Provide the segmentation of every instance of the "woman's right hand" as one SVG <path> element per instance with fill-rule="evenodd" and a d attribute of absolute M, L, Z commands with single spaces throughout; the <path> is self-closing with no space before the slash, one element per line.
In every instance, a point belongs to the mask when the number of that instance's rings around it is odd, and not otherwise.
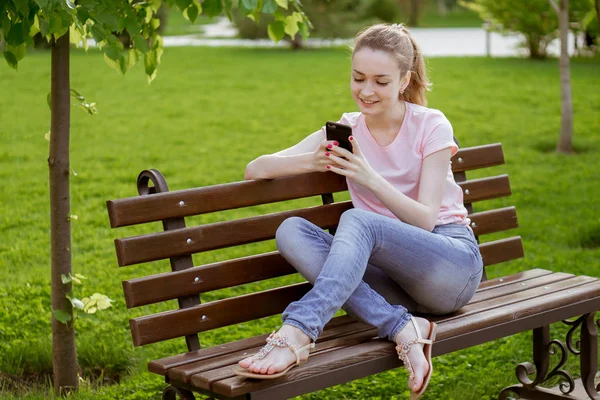
<path fill-rule="evenodd" d="M 342 168 L 329 157 L 330 151 L 333 145 L 338 145 L 338 143 L 334 141 L 322 140 L 317 149 L 313 152 L 312 159 L 312 164 L 314 171 L 321 172 L 325 172 L 330 170 L 326 167 L 332 165 L 336 167 Z"/>

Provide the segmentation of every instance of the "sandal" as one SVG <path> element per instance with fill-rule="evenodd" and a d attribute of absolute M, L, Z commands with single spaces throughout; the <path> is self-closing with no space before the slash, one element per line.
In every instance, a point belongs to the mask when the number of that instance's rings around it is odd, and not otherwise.
<path fill-rule="evenodd" d="M 281 377 L 294 367 L 299 365 L 306 360 L 302 361 L 300 359 L 300 353 L 305 350 L 315 348 L 315 343 L 313 342 L 297 350 L 295 345 L 291 343 L 287 337 L 281 335 L 277 332 L 273 332 L 266 340 L 267 344 L 256 354 L 251 357 L 255 360 L 259 360 L 263 359 L 276 347 L 287 347 L 294 352 L 296 358 L 296 362 L 290 365 L 283 371 L 273 374 L 266 374 L 254 373 L 244 368 L 240 367 L 234 369 L 234 373 L 238 375 L 258 379 L 273 379 Z"/>
<path fill-rule="evenodd" d="M 424 378 L 420 389 L 416 392 L 411 391 L 411 400 L 416 400 L 425 392 L 431 377 L 433 369 L 433 365 L 431 359 L 431 352 L 433 341 L 435 340 L 437 324 L 430 322 L 430 334 L 428 339 L 423 339 L 421 333 L 421 332 L 415 319 L 411 315 L 411 320 L 416 330 L 417 338 L 408 341 L 404 341 L 397 345 L 396 349 L 399 359 L 403 361 L 405 367 L 409 373 L 409 379 L 414 379 L 414 372 L 410 361 L 408 355 L 413 345 L 420 343 L 424 344 L 423 352 L 429 365 L 429 370 Z"/>

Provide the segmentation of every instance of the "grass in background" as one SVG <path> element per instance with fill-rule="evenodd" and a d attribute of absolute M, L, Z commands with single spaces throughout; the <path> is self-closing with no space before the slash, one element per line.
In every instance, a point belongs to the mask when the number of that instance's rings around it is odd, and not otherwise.
<path fill-rule="evenodd" d="M 140 65 L 123 78 L 107 67 L 100 54 L 74 51 L 71 63 L 72 86 L 98 105 L 99 115 L 89 117 L 75 108 L 72 113 L 71 166 L 78 174 L 71 177 L 72 212 L 80 218 L 73 222 L 73 271 L 89 277 L 80 293 L 103 292 L 116 301 L 113 307 L 93 320 L 78 321 L 78 353 L 87 381 L 73 399 L 159 399 L 164 380 L 146 371 L 146 361 L 185 351 L 183 339 L 131 349 L 128 318 L 177 307 L 174 302 L 127 311 L 121 288 L 121 280 L 169 270 L 166 261 L 118 269 L 112 239 L 158 229 L 160 224 L 110 231 L 105 200 L 136 195 L 136 175 L 143 169 L 156 168 L 163 172 L 172 190 L 242 180 L 245 164 L 256 156 L 292 145 L 330 120 L 355 109 L 349 94 L 349 56 L 346 50 L 326 49 L 296 52 L 280 49 L 167 48 L 156 81 L 148 87 Z M 526 258 L 489 269 L 490 278 L 536 267 L 600 277 L 598 185 L 600 113 L 600 59 L 572 60 L 576 155 L 560 155 L 552 152 L 560 128 L 559 77 L 557 60 L 534 62 L 520 59 L 438 58 L 428 61 L 434 89 L 429 96 L 429 106 L 445 111 L 463 147 L 502 141 L 508 165 L 469 175 L 509 173 L 514 196 L 476 204 L 477 211 L 516 204 Z M 21 62 L 18 74 L 0 63 L 0 145 L 0 179 L 3 185 L 0 206 L 0 347 L 0 400 L 53 398 L 48 391 L 23 384 L 19 395 L 6 392 L 13 386 L 5 376 L 27 373 L 26 369 L 47 370 L 50 327 L 48 174 L 47 169 L 49 110 L 45 100 L 50 87 L 49 52 L 33 52 Z M 436 372 L 424 399 L 493 399 L 514 377 L 515 363 L 531 359 L 529 332 L 436 358 Z M 301 397 L 307 399 L 407 398 L 405 371 L 394 370 Z M 268 332 L 280 323 L 276 317 L 202 333 L 200 340 L 204 347 Z M 274 248 L 272 241 L 194 256 L 196 265 Z M 203 295 L 204 301 L 298 280 L 293 276 Z M 189 219 L 188 225 L 251 214 L 252 210 L 243 209 Z M 117 371 L 121 384 L 96 387 L 92 374 L 110 375 Z M 272 212 L 290 208 L 289 202 L 255 208 Z M 306 199 L 301 204 L 317 204 L 319 199 Z M 562 334 L 566 330 L 558 326 L 552 328 Z"/>

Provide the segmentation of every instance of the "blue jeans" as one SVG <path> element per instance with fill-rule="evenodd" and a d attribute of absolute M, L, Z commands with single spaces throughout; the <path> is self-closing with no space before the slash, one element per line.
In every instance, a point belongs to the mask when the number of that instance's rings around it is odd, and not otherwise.
<path fill-rule="evenodd" d="M 299 328 L 314 341 L 322 332 L 324 326 L 340 308 L 356 318 L 377 328 L 379 336 L 394 341 L 397 334 L 411 318 L 410 312 L 446 314 L 457 310 L 468 303 L 477 290 L 483 270 L 483 264 L 476 240 L 470 228 L 459 224 L 438 225 L 430 232 L 395 219 L 359 209 L 350 209 L 341 216 L 335 237 L 303 218 L 293 217 L 285 220 L 276 231 L 276 243 L 281 255 L 314 285 L 307 294 L 287 307 L 282 316 L 284 323 Z"/>

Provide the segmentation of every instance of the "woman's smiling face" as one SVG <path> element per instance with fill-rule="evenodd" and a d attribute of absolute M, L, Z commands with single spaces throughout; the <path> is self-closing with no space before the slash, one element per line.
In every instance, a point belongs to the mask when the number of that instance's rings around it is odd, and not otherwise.
<path fill-rule="evenodd" d="M 352 96 L 362 113 L 368 115 L 373 115 L 388 111 L 398 104 L 399 100 L 399 95 L 404 89 L 408 83 L 409 74 L 405 75 L 404 79 L 400 79 L 401 72 L 397 62 L 392 55 L 384 51 L 364 48 L 354 53 L 352 60 L 351 89 Z"/>

